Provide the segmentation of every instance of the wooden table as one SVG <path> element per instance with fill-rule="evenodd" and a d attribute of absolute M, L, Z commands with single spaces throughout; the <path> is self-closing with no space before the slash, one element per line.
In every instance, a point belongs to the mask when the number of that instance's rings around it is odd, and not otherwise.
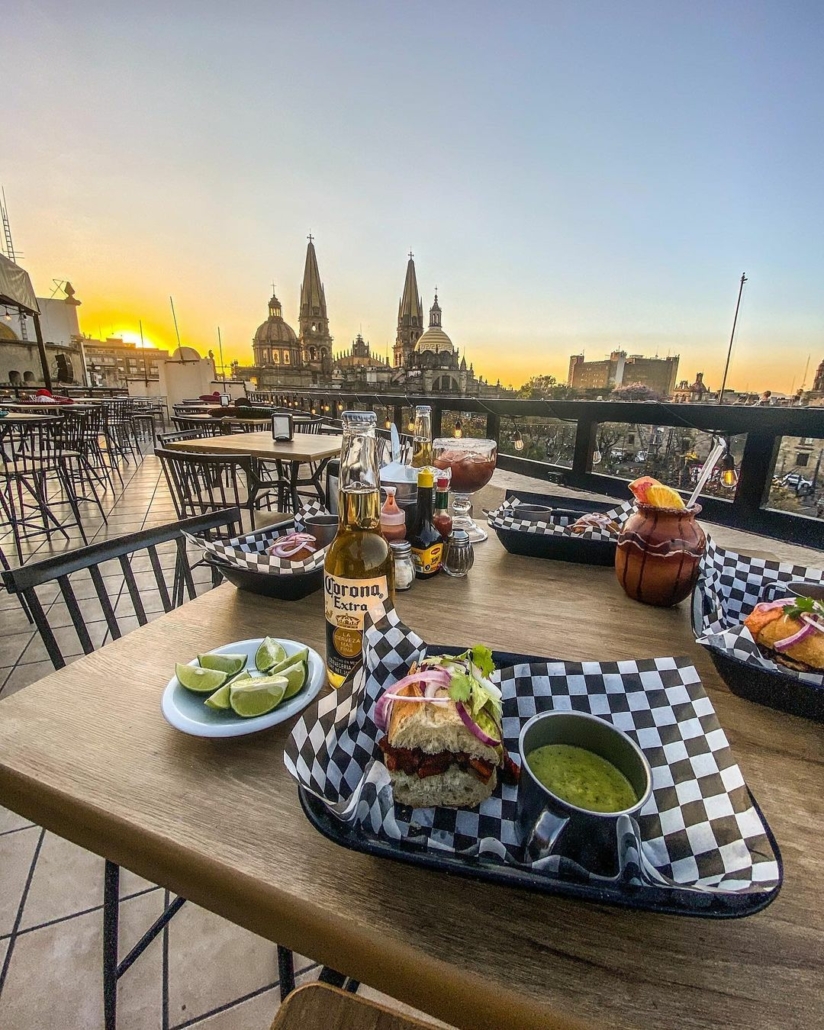
<path fill-rule="evenodd" d="M 165 444 L 168 448 L 208 454 L 246 454 L 260 460 L 288 462 L 288 483 L 294 511 L 301 505 L 297 493 L 300 464 L 312 463 L 312 472 L 305 484 L 311 483 L 319 492 L 320 497 L 325 499 L 325 493 L 320 479 L 329 459 L 339 456 L 342 438 L 340 434 L 331 435 L 296 433 L 291 441 L 275 441 L 269 432 L 242 433 L 175 441 Z"/>
<path fill-rule="evenodd" d="M 51 413 L 64 410 L 90 410 L 98 407 L 104 402 L 98 401 L 87 401 L 83 402 L 75 402 L 71 404 L 45 403 L 4 402 L 1 406 L 8 410 L 18 412 L 32 412 L 45 411 Z"/>
<path fill-rule="evenodd" d="M 160 696 L 176 662 L 222 644 L 267 633 L 299 639 L 323 652 L 322 594 L 288 604 L 221 587 L 0 702 L 0 803 L 271 940 L 278 941 L 455 1025 L 472 1030 L 597 1026 L 615 1028 L 810 1028 L 823 1024 L 820 959 L 824 953 L 824 847 L 824 751 L 820 726 L 738 699 L 727 690 L 689 630 L 687 604 L 671 611 L 648 608 L 626 599 L 611 570 L 508 556 L 493 536 L 477 548 L 475 569 L 464 581 L 438 577 L 397 596 L 400 615 L 428 640 L 462 645 L 482 641 L 501 649 L 593 660 L 688 654 L 694 659 L 743 771 L 783 849 L 786 882 L 777 900 L 761 914 L 734 921 L 690 919 L 609 908 L 472 882 L 348 852 L 319 836 L 305 819 L 282 759 L 289 723 L 246 739 L 209 741 L 178 734 L 160 716 Z"/>
<path fill-rule="evenodd" d="M 38 413 L 11 411 L 0 420 L 0 428 L 5 424 L 24 424 L 42 421 L 52 421 L 56 416 L 47 412 Z M 0 410 L 2 410 L 2 404 L 0 404 Z"/>

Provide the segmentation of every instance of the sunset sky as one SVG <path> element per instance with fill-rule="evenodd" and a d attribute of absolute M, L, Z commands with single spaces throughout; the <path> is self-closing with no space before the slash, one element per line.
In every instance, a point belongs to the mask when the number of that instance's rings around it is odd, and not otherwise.
<path fill-rule="evenodd" d="M 824 290 L 822 284 L 824 125 L 824 6 L 813 2 L 700 0 L 687 4 L 577 0 L 503 3 L 483 0 L 247 0 L 125 4 L 82 0 L 32 0 L 6 7 L 2 16 L 3 104 L 0 168 L 17 249 L 39 295 L 50 295 L 53 279 L 70 279 L 78 293 L 82 329 L 91 336 L 143 331 L 157 346 L 175 345 L 168 295 L 173 294 L 183 342 L 206 353 L 222 330 L 225 357 L 251 362 L 251 336 L 264 318 L 273 280 L 289 323 L 295 326 L 307 232 L 314 234 L 336 348 L 346 348 L 359 330 L 381 353 L 392 344 L 408 249 L 414 250 L 425 310 L 438 284 L 445 330 L 486 378 L 518 385 L 532 374 L 550 373 L 565 381 L 570 353 L 599 359 L 610 350 L 681 355 L 679 379 L 703 371 L 710 386 L 719 386 L 740 275 L 748 273 L 729 384 L 736 388 L 790 390 L 824 358 Z"/>

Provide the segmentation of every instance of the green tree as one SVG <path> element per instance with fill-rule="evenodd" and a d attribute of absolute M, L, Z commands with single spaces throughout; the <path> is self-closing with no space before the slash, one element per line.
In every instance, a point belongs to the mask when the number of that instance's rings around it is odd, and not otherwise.
<path fill-rule="evenodd" d="M 547 398 L 562 399 L 576 397 L 576 391 L 565 384 L 559 384 L 553 375 L 541 375 L 532 377 L 518 389 L 516 396 L 522 399 L 538 399 Z"/>

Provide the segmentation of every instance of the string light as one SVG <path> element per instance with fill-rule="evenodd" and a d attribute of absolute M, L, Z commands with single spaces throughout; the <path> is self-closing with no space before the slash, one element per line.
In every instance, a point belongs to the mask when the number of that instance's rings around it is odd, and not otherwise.
<path fill-rule="evenodd" d="M 453 435 L 456 438 L 462 438 L 463 434 L 463 430 L 461 422 L 459 418 L 455 423 Z"/>
<path fill-rule="evenodd" d="M 516 428 L 514 436 L 514 447 L 516 451 L 523 451 L 524 447 L 524 442 L 520 431 Z"/>
<path fill-rule="evenodd" d="M 735 465 L 735 459 L 731 452 L 729 439 L 726 440 L 727 449 L 721 460 L 721 481 L 724 486 L 731 489 L 736 487 L 738 480 L 738 476 Z"/>
<path fill-rule="evenodd" d="M 592 461 L 593 465 L 601 464 L 602 456 L 601 451 L 597 449 L 593 451 Z"/>
<path fill-rule="evenodd" d="M 386 417 L 385 423 L 385 427 L 387 430 L 391 429 L 391 425 L 392 425 L 391 419 L 387 418 Z"/>
<path fill-rule="evenodd" d="M 5 311 L 5 319 L 10 322 L 12 319 L 12 315 L 8 308 L 6 308 Z"/>
<path fill-rule="evenodd" d="M 408 432 L 413 433 L 415 428 L 415 424 L 414 419 L 411 419 L 408 424 Z"/>

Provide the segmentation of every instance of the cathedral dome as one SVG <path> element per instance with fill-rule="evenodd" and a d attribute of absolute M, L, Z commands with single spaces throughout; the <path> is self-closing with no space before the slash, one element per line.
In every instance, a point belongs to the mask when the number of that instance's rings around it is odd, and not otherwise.
<path fill-rule="evenodd" d="M 14 341 L 18 340 L 18 338 L 14 331 L 8 326 L 1 322 L 0 323 L 0 340 Z"/>
<path fill-rule="evenodd" d="M 269 303 L 269 319 L 259 326 L 254 335 L 253 344 L 293 344 L 297 342 L 297 337 L 293 329 L 283 320 L 281 305 L 274 293 Z"/>
<path fill-rule="evenodd" d="M 450 338 L 440 326 L 430 326 L 419 338 L 414 349 L 419 353 L 429 351 L 439 353 L 445 351 L 451 354 L 454 353 L 455 348 Z"/>
<path fill-rule="evenodd" d="M 416 353 L 433 352 L 437 354 L 446 352 L 450 355 L 454 354 L 455 348 L 451 340 L 441 326 L 442 310 L 438 303 L 438 297 L 436 291 L 433 305 L 430 309 L 430 316 L 429 327 L 418 339 L 415 346 Z"/>

